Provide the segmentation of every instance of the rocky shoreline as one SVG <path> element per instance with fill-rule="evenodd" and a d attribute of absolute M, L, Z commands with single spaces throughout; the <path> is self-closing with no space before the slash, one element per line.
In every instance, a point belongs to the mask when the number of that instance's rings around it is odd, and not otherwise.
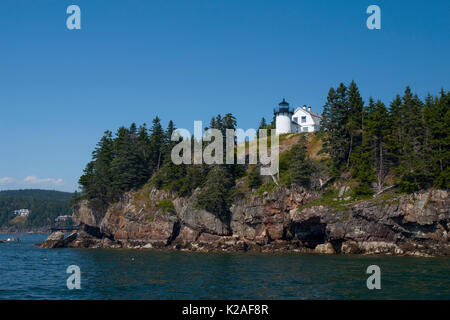
<path fill-rule="evenodd" d="M 300 188 L 280 188 L 274 192 L 261 194 L 247 193 L 238 195 L 232 207 L 229 221 L 223 221 L 213 213 L 198 209 L 194 205 L 197 192 L 187 198 L 177 197 L 164 191 L 148 187 L 136 192 L 129 192 L 118 202 L 110 206 L 106 212 L 97 212 L 89 207 L 86 201 L 78 202 L 73 214 L 73 221 L 80 228 L 66 237 L 61 233 L 54 233 L 40 246 L 44 248 L 111 248 L 164 249 L 194 251 L 226 251 L 293 252 L 331 254 L 370 254 L 432 256 L 450 256 L 450 200 L 446 190 L 426 190 L 413 194 L 357 201 L 337 207 L 313 204 L 318 195 Z"/>

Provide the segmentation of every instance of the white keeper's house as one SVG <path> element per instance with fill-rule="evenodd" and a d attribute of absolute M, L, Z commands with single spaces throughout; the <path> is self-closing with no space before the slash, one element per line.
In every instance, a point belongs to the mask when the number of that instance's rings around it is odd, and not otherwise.
<path fill-rule="evenodd" d="M 278 107 L 274 108 L 274 113 L 276 121 L 276 134 L 304 132 L 312 132 L 320 130 L 320 124 L 322 117 L 320 114 L 311 111 L 311 107 L 306 106 L 294 108 L 289 106 L 289 102 L 288 104 L 283 97 L 283 101 L 279 103 Z"/>

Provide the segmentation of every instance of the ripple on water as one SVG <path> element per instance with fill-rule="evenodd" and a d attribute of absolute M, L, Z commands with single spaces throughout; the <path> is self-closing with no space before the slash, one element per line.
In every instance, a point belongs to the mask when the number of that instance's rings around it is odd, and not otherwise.
<path fill-rule="evenodd" d="M 206 253 L 138 250 L 84 249 L 59 249 L 51 250 L 39 248 L 33 245 L 45 239 L 46 235 L 21 235 L 22 243 L 0 244 L 0 299 L 7 299 L 379 299 L 450 299 L 449 258 L 386 257 L 306 255 L 298 254 Z M 366 288 L 366 267 L 372 264 L 380 265 L 382 273 L 382 290 L 371 291 Z M 67 290 L 67 267 L 73 264 L 78 265 L 82 273 L 81 290 Z"/>

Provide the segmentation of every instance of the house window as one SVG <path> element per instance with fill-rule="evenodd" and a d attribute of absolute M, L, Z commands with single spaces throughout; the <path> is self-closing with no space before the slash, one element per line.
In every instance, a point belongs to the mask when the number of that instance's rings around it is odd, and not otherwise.
<path fill-rule="evenodd" d="M 298 117 L 293 117 L 293 121 L 297 123 L 298 123 Z"/>
<path fill-rule="evenodd" d="M 304 127 L 302 128 L 303 132 L 308 132 L 308 127 Z"/>
<path fill-rule="evenodd" d="M 304 123 L 306 123 L 306 116 L 302 116 L 301 118 L 301 122 Z"/>

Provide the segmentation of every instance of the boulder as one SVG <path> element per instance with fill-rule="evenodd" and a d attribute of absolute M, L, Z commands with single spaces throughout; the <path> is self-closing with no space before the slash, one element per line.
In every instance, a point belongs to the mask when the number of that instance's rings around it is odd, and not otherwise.
<path fill-rule="evenodd" d="M 327 254 L 332 254 L 336 253 L 331 243 L 327 242 L 329 243 L 320 244 L 316 246 L 314 250 L 316 253 Z"/>
<path fill-rule="evenodd" d="M 51 234 L 50 235 L 46 240 L 47 241 L 56 241 L 63 240 L 64 238 L 64 233 L 60 231 L 57 231 Z"/>

